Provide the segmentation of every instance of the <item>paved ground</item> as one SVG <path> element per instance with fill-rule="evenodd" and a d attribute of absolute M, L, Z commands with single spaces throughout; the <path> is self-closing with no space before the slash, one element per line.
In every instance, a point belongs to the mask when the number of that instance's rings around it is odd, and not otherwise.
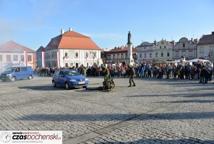
<path fill-rule="evenodd" d="M 136 80 L 137 86 L 133 88 L 128 88 L 127 79 L 115 79 L 117 87 L 111 92 L 105 92 L 93 90 L 86 91 L 81 89 L 70 90 L 58 89 L 52 88 L 50 84 L 51 78 L 36 78 L 33 80 L 24 80 L 11 83 L 7 82 L 6 83 L 0 82 L 0 130 L 63 130 L 63 140 L 65 144 L 86 143 L 94 143 L 103 144 L 111 143 L 115 144 L 120 143 L 164 143 L 185 143 L 189 144 L 194 143 L 214 143 L 214 84 L 201 85 L 194 81 L 180 81 Z M 102 80 L 98 78 L 92 78 L 90 87 L 95 87 L 101 84 Z"/>

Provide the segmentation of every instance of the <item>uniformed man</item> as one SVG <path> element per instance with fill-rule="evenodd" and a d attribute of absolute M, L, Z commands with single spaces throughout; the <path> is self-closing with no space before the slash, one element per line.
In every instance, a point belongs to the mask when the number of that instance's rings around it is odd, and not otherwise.
<path fill-rule="evenodd" d="M 136 86 L 135 81 L 134 83 L 134 78 L 135 72 L 134 67 L 130 65 L 128 65 L 128 73 L 127 71 L 129 78 L 129 86 L 128 87 Z"/>

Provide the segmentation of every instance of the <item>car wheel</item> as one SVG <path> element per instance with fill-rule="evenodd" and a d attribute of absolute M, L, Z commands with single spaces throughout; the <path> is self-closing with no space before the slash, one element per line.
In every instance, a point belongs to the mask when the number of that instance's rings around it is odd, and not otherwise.
<path fill-rule="evenodd" d="M 89 88 L 87 86 L 83 86 L 83 89 L 87 90 Z"/>
<path fill-rule="evenodd" d="M 65 85 L 65 89 L 68 89 L 66 90 L 70 89 L 69 85 L 66 81 Z"/>
<path fill-rule="evenodd" d="M 29 76 L 28 77 L 29 80 L 33 79 L 33 76 L 31 75 Z"/>
<path fill-rule="evenodd" d="M 15 82 L 13 81 L 16 81 L 16 77 L 12 77 L 11 80 L 11 81 Z"/>
<path fill-rule="evenodd" d="M 56 85 L 55 81 L 52 81 L 52 86 L 55 87 L 56 87 Z"/>

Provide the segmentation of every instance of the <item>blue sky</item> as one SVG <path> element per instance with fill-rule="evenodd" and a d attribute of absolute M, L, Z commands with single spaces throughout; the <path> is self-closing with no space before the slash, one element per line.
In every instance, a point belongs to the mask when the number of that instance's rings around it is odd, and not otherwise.
<path fill-rule="evenodd" d="M 60 34 L 60 29 L 68 30 L 70 26 L 75 31 L 91 36 L 94 41 L 102 48 L 112 48 L 115 46 L 125 45 L 127 41 L 127 34 L 130 29 L 132 36 L 132 41 L 135 46 L 139 45 L 143 41 L 151 41 L 164 39 L 177 41 L 180 38 L 184 36 L 190 38 L 192 37 L 199 38 L 204 34 L 208 34 L 214 31 L 214 0 L 0 0 L 0 44 L 8 40 L 13 40 L 36 50 L 41 45 L 46 46 L 51 38 Z"/>

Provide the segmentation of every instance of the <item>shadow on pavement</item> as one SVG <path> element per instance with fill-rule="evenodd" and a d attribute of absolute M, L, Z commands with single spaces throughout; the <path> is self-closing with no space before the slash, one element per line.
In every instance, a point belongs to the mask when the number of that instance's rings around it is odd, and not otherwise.
<path fill-rule="evenodd" d="M 41 86 L 23 86 L 18 88 L 20 89 L 24 89 L 37 90 L 48 91 L 52 91 L 61 90 L 64 88 L 56 88 L 50 85 L 45 85 Z"/>
<path fill-rule="evenodd" d="M 167 101 L 155 102 L 158 103 L 213 103 L 214 101 L 214 100 L 182 100 L 180 101 Z"/>
<path fill-rule="evenodd" d="M 170 94 L 143 94 L 135 95 L 125 96 L 128 97 L 134 97 L 132 98 L 137 97 L 157 97 L 162 96 L 166 96 L 170 97 L 168 96 L 173 97 L 214 97 L 214 92 L 210 92 L 212 93 L 184 93 Z"/>
<path fill-rule="evenodd" d="M 34 114 L 28 115 L 18 118 L 18 120 L 38 121 L 116 121 L 114 120 L 119 121 L 129 120 L 129 119 L 137 121 L 154 120 L 182 120 L 201 119 L 213 119 L 214 117 L 214 112 L 188 112 L 184 113 L 166 113 L 146 114 L 101 114 Z"/>

